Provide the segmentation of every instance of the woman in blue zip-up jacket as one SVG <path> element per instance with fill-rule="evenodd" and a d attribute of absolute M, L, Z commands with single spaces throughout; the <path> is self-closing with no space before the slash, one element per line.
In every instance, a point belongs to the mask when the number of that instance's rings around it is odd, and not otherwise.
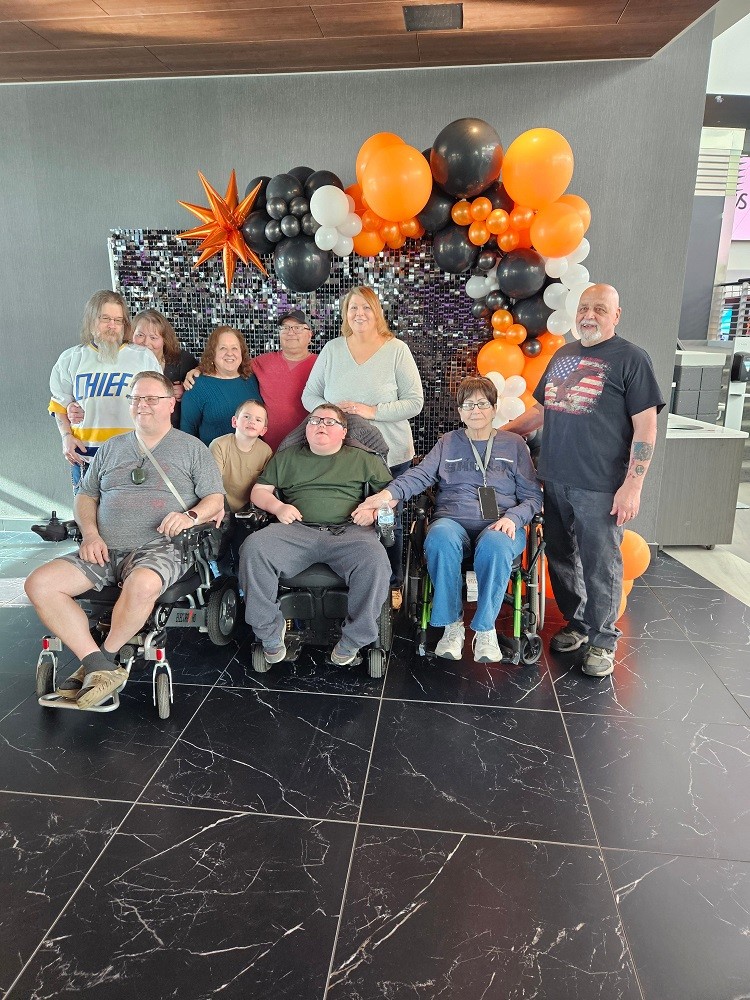
<path fill-rule="evenodd" d="M 470 376 L 463 379 L 457 390 L 458 413 L 465 427 L 445 434 L 420 464 L 397 477 L 387 488 L 364 502 L 360 509 L 374 509 L 389 501 L 407 500 L 431 486 L 438 485 L 434 515 L 425 542 L 426 561 L 434 590 L 431 624 L 445 629 L 436 649 L 437 656 L 457 660 L 462 658 L 465 633 L 463 624 L 461 562 L 474 545 L 474 566 L 478 587 L 477 609 L 470 626 L 475 633 L 472 646 L 476 662 L 499 662 L 502 658 L 495 627 L 514 559 L 526 545 L 524 528 L 542 508 L 542 494 L 525 441 L 518 435 L 493 429 L 492 422 L 496 414 L 497 390 L 491 379 Z"/>

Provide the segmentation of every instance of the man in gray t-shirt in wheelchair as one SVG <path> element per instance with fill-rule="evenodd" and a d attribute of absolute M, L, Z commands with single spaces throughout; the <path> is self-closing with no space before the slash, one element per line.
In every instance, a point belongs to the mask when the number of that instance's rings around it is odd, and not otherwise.
<path fill-rule="evenodd" d="M 171 418 L 175 403 L 173 386 L 161 373 L 141 372 L 131 379 L 128 398 L 136 431 L 113 437 L 99 448 L 86 473 L 75 500 L 74 515 L 83 538 L 78 553 L 58 558 L 32 572 L 26 581 L 25 590 L 43 623 L 76 654 L 81 664 L 55 692 L 86 710 L 100 705 L 118 691 L 127 679 L 127 670 L 116 661 L 119 650 L 143 627 L 158 597 L 185 572 L 182 552 L 170 539 L 191 527 L 217 519 L 224 509 L 224 494 L 220 472 L 207 447 L 201 441 L 173 428 Z M 101 648 L 92 636 L 86 614 L 74 599 L 87 591 L 120 584 L 122 592 L 113 609 L 110 629 Z"/>

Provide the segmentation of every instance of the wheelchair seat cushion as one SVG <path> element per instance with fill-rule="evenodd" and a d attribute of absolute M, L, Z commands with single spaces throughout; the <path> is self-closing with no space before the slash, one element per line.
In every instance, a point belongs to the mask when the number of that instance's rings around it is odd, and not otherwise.
<path fill-rule="evenodd" d="M 157 604 L 172 604 L 184 597 L 195 592 L 202 582 L 199 574 L 193 569 L 191 569 L 163 592 L 157 600 Z M 120 586 L 112 585 L 103 587 L 100 591 L 92 589 L 79 596 L 78 600 L 88 604 L 96 605 L 113 606 L 119 598 L 122 592 Z"/>
<path fill-rule="evenodd" d="M 281 575 L 280 582 L 283 586 L 302 589 L 315 587 L 338 588 L 345 588 L 345 581 L 333 571 L 326 563 L 316 563 L 292 576 Z"/>

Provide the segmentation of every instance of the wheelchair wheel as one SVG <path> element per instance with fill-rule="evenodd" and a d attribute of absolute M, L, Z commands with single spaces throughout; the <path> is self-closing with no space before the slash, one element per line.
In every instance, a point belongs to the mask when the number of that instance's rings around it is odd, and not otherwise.
<path fill-rule="evenodd" d="M 169 675 L 165 672 L 157 674 L 156 681 L 156 697 L 158 714 L 160 719 L 168 719 L 171 711 Z"/>
<path fill-rule="evenodd" d="M 53 656 L 42 654 L 37 664 L 36 673 L 35 689 L 37 698 L 50 694 L 54 691 L 55 679 L 55 662 Z"/>
<path fill-rule="evenodd" d="M 368 651 L 368 673 L 371 678 L 381 678 L 384 672 L 386 659 L 385 654 L 381 648 L 373 648 Z"/>
<path fill-rule="evenodd" d="M 531 636 L 525 636 L 521 641 L 520 656 L 521 662 L 525 665 L 532 665 L 537 663 L 542 653 L 542 639 L 538 634 Z"/>
<path fill-rule="evenodd" d="M 271 666 L 266 660 L 263 651 L 262 643 L 254 643 L 252 647 L 252 652 L 251 657 L 253 670 L 258 673 L 264 673 L 269 671 Z"/>
<path fill-rule="evenodd" d="M 218 589 L 210 594 L 207 609 L 206 623 L 208 635 L 212 643 L 218 646 L 226 645 L 230 640 L 237 623 L 239 607 L 239 594 L 235 579 L 231 578 Z"/>
<path fill-rule="evenodd" d="M 390 602 L 386 602 L 381 611 L 378 621 L 378 644 L 384 651 L 389 651 L 392 645 L 392 619 Z"/>

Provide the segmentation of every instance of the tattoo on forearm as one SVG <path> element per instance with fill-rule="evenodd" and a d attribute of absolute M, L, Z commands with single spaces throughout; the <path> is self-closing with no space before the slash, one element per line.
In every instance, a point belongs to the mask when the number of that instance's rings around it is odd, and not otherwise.
<path fill-rule="evenodd" d="M 643 441 L 634 441 L 632 447 L 632 457 L 642 462 L 648 461 L 652 458 L 654 449 L 653 445 L 651 443 Z"/>
<path fill-rule="evenodd" d="M 645 466 L 641 464 L 637 464 L 633 467 L 633 471 L 635 476 L 643 476 L 645 473 Z"/>

